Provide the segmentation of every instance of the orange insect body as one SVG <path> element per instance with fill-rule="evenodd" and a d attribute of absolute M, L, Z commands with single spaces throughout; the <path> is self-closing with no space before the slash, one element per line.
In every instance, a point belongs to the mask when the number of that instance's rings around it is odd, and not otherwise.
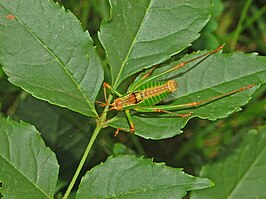
<path fill-rule="evenodd" d="M 110 109 L 123 110 L 132 109 L 136 107 L 146 107 L 155 105 L 162 101 L 165 98 L 170 94 L 177 90 L 178 87 L 176 82 L 173 80 L 168 80 L 170 81 L 154 82 L 149 82 L 145 84 L 142 85 L 133 92 L 121 97 L 114 100 L 114 103 L 111 104 L 112 108 Z"/>

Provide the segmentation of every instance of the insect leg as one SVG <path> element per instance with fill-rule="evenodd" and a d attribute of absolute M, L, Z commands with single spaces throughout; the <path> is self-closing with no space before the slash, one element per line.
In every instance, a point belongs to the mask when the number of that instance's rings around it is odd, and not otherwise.
<path fill-rule="evenodd" d="M 129 123 L 130 125 L 130 132 L 133 133 L 134 133 L 135 129 L 133 121 L 129 110 L 125 110 L 126 115 Z"/>
<path fill-rule="evenodd" d="M 123 95 L 121 94 L 117 91 L 111 86 L 107 83 L 105 82 L 104 81 L 103 86 L 104 96 L 106 104 L 108 104 L 107 96 L 107 92 L 106 89 L 109 89 L 111 92 L 112 93 L 118 96 L 119 97 L 121 97 Z"/>
<path fill-rule="evenodd" d="M 142 79 L 138 82 L 134 84 L 134 87 L 137 88 L 143 84 L 156 78 L 160 77 L 173 71 L 183 67 L 189 63 L 190 63 L 204 57 L 206 57 L 212 54 L 216 53 L 221 50 L 223 49 L 224 45 L 221 45 L 221 46 L 213 50 L 196 57 L 187 61 L 183 62 L 180 63 L 165 71 L 159 74 L 154 75 L 144 79 Z"/>
<path fill-rule="evenodd" d="M 129 110 L 125 110 L 126 116 L 130 126 L 129 130 L 128 128 L 117 128 L 117 129 L 114 135 L 116 136 L 118 135 L 120 130 L 127 132 L 133 133 L 135 132 L 135 128 L 131 115 Z"/>
<path fill-rule="evenodd" d="M 156 112 L 159 112 L 173 115 L 174 116 L 180 117 L 184 118 L 189 116 L 193 113 L 191 112 L 183 114 L 180 114 L 165 110 L 161 109 L 157 109 L 159 108 L 153 110 Z"/>
<path fill-rule="evenodd" d="M 213 50 L 203 54 L 187 61 L 183 62 L 180 63 L 176 65 L 170 69 L 163 72 L 164 73 L 159 74 L 152 78 L 154 78 L 159 77 L 163 75 L 171 72 L 178 69 L 183 67 L 189 63 L 193 62 L 199 59 L 210 55 L 216 53 L 221 50 L 223 49 L 224 45 L 221 46 Z"/>
<path fill-rule="evenodd" d="M 145 107 L 135 108 L 136 111 L 143 112 L 165 112 L 171 110 L 176 110 L 184 108 L 194 107 L 211 102 L 222 98 L 239 92 L 252 88 L 255 84 L 244 87 L 243 87 L 239 89 L 223 94 L 209 98 L 205 100 L 193 102 L 183 104 L 167 105 L 161 105 Z"/>
<path fill-rule="evenodd" d="M 115 137 L 118 135 L 121 130 L 127 132 L 131 132 L 130 129 L 126 128 L 117 128 L 116 132 L 114 134 Z"/>
<path fill-rule="evenodd" d="M 189 116 L 193 113 L 192 112 L 181 114 L 175 113 L 168 110 L 165 110 L 165 107 L 157 106 L 150 106 L 152 107 L 147 107 L 137 108 L 133 109 L 139 112 L 150 112 L 163 113 L 170 114 L 177 117 L 181 117 L 184 118 Z M 168 108 L 170 109 L 171 106 L 171 109 L 174 109 L 170 104 Z"/>
<path fill-rule="evenodd" d="M 158 65 L 156 65 L 152 67 L 148 72 L 143 75 L 143 77 L 142 77 L 137 81 L 131 84 L 128 90 L 130 92 L 131 92 L 135 91 L 137 87 L 141 85 L 143 80 L 144 80 L 151 75 L 152 72 L 154 71 L 157 66 Z"/>
<path fill-rule="evenodd" d="M 142 80 L 150 76 L 152 72 L 153 72 L 157 65 L 153 66 L 140 80 Z"/>

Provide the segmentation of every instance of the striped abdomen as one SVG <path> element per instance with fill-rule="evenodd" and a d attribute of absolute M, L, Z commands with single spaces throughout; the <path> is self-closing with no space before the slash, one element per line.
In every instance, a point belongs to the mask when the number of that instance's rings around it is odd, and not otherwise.
<path fill-rule="evenodd" d="M 175 91 L 177 90 L 177 83 L 173 80 L 168 80 L 170 81 L 160 82 L 149 82 L 145 84 L 144 84 L 137 89 L 139 90 L 135 92 L 135 94 L 137 98 L 141 98 L 141 100 L 137 100 L 142 102 L 138 104 L 141 106 L 152 106 L 159 103 L 160 102 L 170 94 Z"/>
<path fill-rule="evenodd" d="M 151 82 L 141 85 L 137 90 L 122 97 L 115 99 L 113 104 L 110 105 L 114 107 L 113 109 L 120 110 L 127 109 L 131 109 L 138 106 L 151 106 L 159 103 L 160 102 L 171 93 L 177 90 L 177 83 L 173 80 L 168 80 L 170 81 L 158 82 Z"/>

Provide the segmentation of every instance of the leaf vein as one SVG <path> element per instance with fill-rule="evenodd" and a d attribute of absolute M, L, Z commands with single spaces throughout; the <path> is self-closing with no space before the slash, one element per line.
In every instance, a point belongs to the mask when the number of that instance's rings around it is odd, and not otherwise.
<path fill-rule="evenodd" d="M 154 0 L 151 0 L 149 3 L 149 4 L 146 11 L 140 24 L 140 26 L 134 38 L 131 39 L 133 39 L 127 54 L 125 58 L 126 59 L 124 59 L 118 74 L 114 84 L 114 88 L 118 87 L 118 85 L 117 85 L 123 69 L 125 66 L 128 60 L 130 54 L 133 48 L 136 43 L 136 38 L 137 38 L 139 34 L 141 29 L 142 29 L 143 23 L 145 20 L 149 11 L 151 8 L 151 2 Z"/>
<path fill-rule="evenodd" d="M 235 192 L 240 185 L 241 185 L 241 181 L 245 179 L 245 178 L 249 172 L 259 160 L 261 156 L 265 150 L 265 145 L 266 143 L 264 143 L 264 147 L 262 147 L 262 148 L 259 152 L 255 159 L 246 170 L 235 185 L 232 189 L 230 194 L 229 194 L 227 198 L 234 198 L 232 197 Z M 242 153 L 240 154 L 243 154 L 243 150 Z"/>
<path fill-rule="evenodd" d="M 94 108 L 92 104 L 88 98 L 87 97 L 83 90 L 82 90 L 80 86 L 74 77 L 68 69 L 67 67 L 63 62 L 41 39 L 41 38 L 38 37 L 16 14 L 10 11 L 7 7 L 2 4 L 1 4 L 5 9 L 16 16 L 16 18 L 21 25 L 26 28 L 31 35 L 41 44 L 58 63 L 63 69 L 73 82 L 77 87 L 79 92 L 80 92 L 83 97 L 81 98 L 85 100 L 87 105 L 93 110 Z"/>

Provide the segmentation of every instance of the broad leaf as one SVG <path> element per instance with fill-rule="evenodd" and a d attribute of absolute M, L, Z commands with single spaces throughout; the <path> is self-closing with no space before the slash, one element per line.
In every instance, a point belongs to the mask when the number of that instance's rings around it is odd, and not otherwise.
<path fill-rule="evenodd" d="M 149 0 L 143 0 L 139 1 L 131 0 L 124 1 L 116 0 L 110 0 L 111 8 L 111 19 L 102 23 L 101 29 L 99 37 L 106 51 L 108 60 L 111 70 L 113 84 L 115 88 L 124 80 L 131 75 L 143 69 L 162 62 L 168 59 L 173 55 L 179 52 L 190 45 L 193 41 L 199 37 L 199 32 L 206 24 L 210 16 L 210 1 L 193 0 L 179 1 Z"/>
<path fill-rule="evenodd" d="M 56 183 L 59 169 L 54 153 L 44 145 L 44 143 L 40 136 L 39 132 L 32 126 L 23 122 L 19 123 L 6 119 L 0 117 L 0 181 L 3 185 L 0 191 L 4 198 L 18 198 L 22 199 L 35 198 L 53 198 Z"/>
<path fill-rule="evenodd" d="M 97 116 L 94 106 L 94 101 L 103 80 L 103 70 L 97 56 L 88 32 L 84 32 L 75 16 L 71 13 L 64 10 L 59 5 L 47 0 L 17 0 L 13 1 L 5 0 L 0 0 L 0 61 L 6 74 L 7 74 L 11 83 L 21 87 L 36 97 L 57 105 L 62 106 L 89 116 Z"/>
<path fill-rule="evenodd" d="M 180 129 L 184 127 L 188 120 L 194 117 L 199 117 L 204 119 L 215 120 L 219 118 L 223 118 L 236 111 L 241 110 L 240 106 L 244 105 L 250 100 L 250 96 L 260 84 L 265 83 L 266 79 L 266 57 L 257 56 L 255 53 L 247 55 L 240 53 L 234 53 L 228 54 L 216 53 L 202 60 L 196 61 L 187 65 L 183 68 L 155 80 L 175 79 L 179 86 L 178 90 L 173 94 L 171 104 L 181 104 L 200 101 L 251 85 L 256 84 L 253 88 L 235 94 L 215 101 L 195 108 L 188 108 L 177 112 L 180 113 L 187 113 L 192 112 L 191 116 L 186 118 L 174 117 L 170 115 L 154 113 L 149 114 L 139 113 L 134 114 L 133 119 L 136 129 L 136 134 L 145 138 L 158 139 L 167 138 L 182 133 Z M 123 113 L 119 115 L 113 119 L 110 125 L 116 128 L 121 127 L 128 128 L 128 123 Z M 190 59 L 202 53 L 201 51 L 200 52 L 183 57 L 179 62 Z M 158 74 L 178 63 L 174 63 L 169 66 L 159 68 L 154 74 Z"/>
<path fill-rule="evenodd" d="M 212 189 L 199 191 L 192 193 L 192 199 L 202 198 L 206 199 L 211 198 L 211 199 L 236 198 L 246 199 L 251 198 L 265 198 L 266 192 L 265 186 L 266 182 L 265 174 L 266 172 L 266 163 L 265 159 L 266 155 L 266 125 L 256 130 L 255 129 L 241 134 L 242 138 L 242 143 L 241 141 L 239 145 L 239 139 L 234 141 L 230 147 L 226 148 L 225 154 L 221 158 L 214 162 L 204 167 L 201 172 L 201 175 L 210 177 L 214 181 L 216 185 Z"/>
<path fill-rule="evenodd" d="M 34 98 L 30 96 L 22 102 L 21 102 L 15 113 L 13 117 L 26 122 L 34 124 L 38 130 L 42 132 L 42 136 L 46 144 L 56 153 L 60 167 L 61 174 L 68 177 L 72 177 L 72 171 L 76 169 L 78 162 L 84 152 L 84 149 L 87 145 L 90 137 L 93 130 L 92 119 L 77 113 L 69 111 L 69 110 L 54 106 L 48 103 Z M 98 154 L 97 158 L 101 158 L 100 154 Z"/>
<path fill-rule="evenodd" d="M 201 189 L 213 186 L 213 184 L 209 179 L 195 177 L 184 173 L 181 169 L 176 169 L 166 166 L 162 163 L 154 163 L 149 159 L 137 158 L 134 156 L 120 156 L 113 158 L 114 157 L 109 158 L 106 162 L 95 167 L 84 176 L 81 182 L 76 199 L 95 198 L 132 198 L 183 198 L 188 190 L 192 190 Z"/>

